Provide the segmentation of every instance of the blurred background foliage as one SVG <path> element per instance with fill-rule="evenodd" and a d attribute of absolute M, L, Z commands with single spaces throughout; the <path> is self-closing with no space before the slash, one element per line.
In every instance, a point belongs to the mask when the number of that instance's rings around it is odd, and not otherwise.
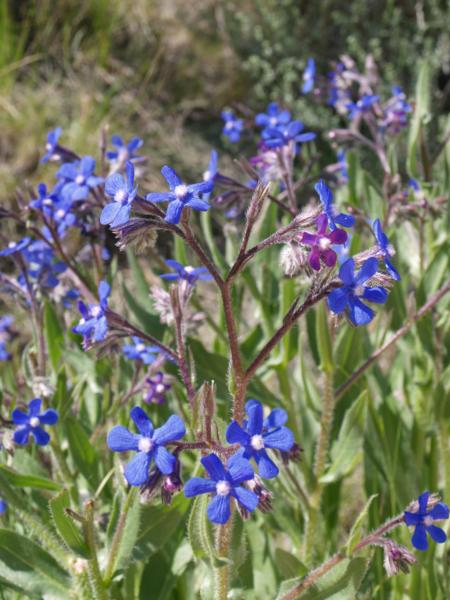
<path fill-rule="evenodd" d="M 100 128 L 106 126 L 113 132 L 144 137 L 155 177 L 162 163 L 169 159 L 181 169 L 197 169 L 206 150 L 217 141 L 221 126 L 219 115 L 222 106 L 238 103 L 256 108 L 264 106 L 269 99 L 288 102 L 308 125 L 320 131 L 336 124 L 330 111 L 315 107 L 299 97 L 299 80 L 308 56 L 316 58 L 319 70 L 325 73 L 330 62 L 346 51 L 361 64 L 368 52 L 373 54 L 387 87 L 394 83 L 402 84 L 408 94 L 412 95 L 418 58 L 427 58 L 433 70 L 432 90 L 438 114 L 449 110 L 450 75 L 449 10 L 446 0 L 411 1 L 376 0 L 345 3 L 327 0 L 316 2 L 292 0 L 203 0 L 196 2 L 167 0 L 0 0 L 0 192 L 10 192 L 19 184 L 25 183 L 35 172 L 46 131 L 59 124 L 63 127 L 67 144 L 95 153 L 98 146 Z"/>

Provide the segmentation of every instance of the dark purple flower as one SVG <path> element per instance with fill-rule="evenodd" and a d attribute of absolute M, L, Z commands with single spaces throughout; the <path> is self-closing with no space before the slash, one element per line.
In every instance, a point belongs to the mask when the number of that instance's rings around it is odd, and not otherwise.
<path fill-rule="evenodd" d="M 310 265 L 314 270 L 319 271 L 321 267 L 321 262 L 330 268 L 336 264 L 337 258 L 337 253 L 330 247 L 333 245 L 340 245 L 345 243 L 348 237 L 347 233 L 341 229 L 337 228 L 330 232 L 326 233 L 328 222 L 326 214 L 322 213 L 317 219 L 317 233 L 313 234 L 306 232 L 303 233 L 300 240 L 302 244 L 310 246 L 311 250 L 308 259 Z"/>
<path fill-rule="evenodd" d="M 428 549 L 428 545 L 427 532 L 436 543 L 441 543 L 445 542 L 447 538 L 445 532 L 440 528 L 433 525 L 433 521 L 438 520 L 446 520 L 449 516 L 449 509 L 447 505 L 441 502 L 437 504 L 430 510 L 427 509 L 430 492 L 423 492 L 418 499 L 418 508 L 417 512 L 404 511 L 404 518 L 406 525 L 415 527 L 414 533 L 412 537 L 412 543 L 415 548 L 419 550 L 424 551 Z"/>
<path fill-rule="evenodd" d="M 19 426 L 14 433 L 13 439 L 16 444 L 20 445 L 24 445 L 28 443 L 30 433 L 32 434 L 37 444 L 44 447 L 50 440 L 50 435 L 39 425 L 54 425 L 58 420 L 58 412 L 52 409 L 48 409 L 41 413 L 42 400 L 39 398 L 34 398 L 28 405 L 28 412 L 26 413 L 18 409 L 14 409 L 12 416 L 13 423 Z"/>
<path fill-rule="evenodd" d="M 171 389 L 171 385 L 164 382 L 164 376 L 163 372 L 159 371 L 153 378 L 149 377 L 145 379 L 144 389 L 144 393 L 143 398 L 146 403 L 161 404 L 165 401 L 165 394 Z"/>

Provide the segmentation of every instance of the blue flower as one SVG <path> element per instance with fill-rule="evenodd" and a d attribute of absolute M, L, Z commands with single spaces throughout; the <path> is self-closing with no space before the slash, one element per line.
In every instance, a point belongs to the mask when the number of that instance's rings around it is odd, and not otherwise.
<path fill-rule="evenodd" d="M 126 168 L 127 180 L 119 173 L 114 173 L 107 178 L 105 184 L 105 193 L 111 197 L 114 201 L 105 206 L 102 211 L 100 218 L 101 224 L 105 225 L 109 224 L 111 228 L 117 227 L 125 224 L 129 219 L 131 210 L 131 206 L 137 194 L 137 186 L 134 185 L 134 165 L 130 162 L 126 162 Z"/>
<path fill-rule="evenodd" d="M 133 137 L 127 144 L 119 135 L 114 135 L 110 138 L 112 143 L 117 149 L 117 151 L 110 151 L 106 152 L 107 159 L 111 161 L 124 163 L 127 161 L 136 161 L 141 158 L 134 153 L 143 145 L 143 140 L 137 137 Z"/>
<path fill-rule="evenodd" d="M 67 267 L 64 262 L 58 261 L 52 249 L 42 240 L 33 240 L 23 251 L 23 257 L 27 265 L 27 271 L 28 277 L 42 287 L 49 288 L 54 288 L 59 284 L 59 280 L 58 276 L 62 273 L 66 271 Z M 21 286 L 26 288 L 26 282 L 22 273 L 18 279 Z"/>
<path fill-rule="evenodd" d="M 255 124 L 264 128 L 275 128 L 282 127 L 286 125 L 290 122 L 291 116 L 289 111 L 281 109 L 277 103 L 270 103 L 267 108 L 266 113 L 260 113 L 256 115 L 255 120 Z"/>
<path fill-rule="evenodd" d="M 344 311 L 348 306 L 350 319 L 354 325 L 358 326 L 367 324 L 374 318 L 374 311 L 360 300 L 362 299 L 371 302 L 382 304 L 386 302 L 388 294 L 384 288 L 380 287 L 370 287 L 362 285 L 378 271 L 378 262 L 376 258 L 370 258 L 365 261 L 356 275 L 355 272 L 355 264 L 352 257 L 343 263 L 339 271 L 339 276 L 344 285 L 330 292 L 327 299 L 329 308 L 333 312 L 338 314 Z"/>
<path fill-rule="evenodd" d="M 123 352 L 125 356 L 129 359 L 134 360 L 138 360 L 142 361 L 145 365 L 149 365 L 153 363 L 160 352 L 159 347 L 146 345 L 139 337 L 133 336 L 132 339 L 135 344 L 127 344 L 123 346 Z"/>
<path fill-rule="evenodd" d="M 392 86 L 392 96 L 383 107 L 383 117 L 380 123 L 380 126 L 382 131 L 386 130 L 389 134 L 394 135 L 398 134 L 402 128 L 407 127 L 408 117 L 408 113 L 412 112 L 412 107 L 406 100 L 406 96 L 403 91 L 399 86 Z"/>
<path fill-rule="evenodd" d="M 375 95 L 371 95 L 365 94 L 355 103 L 349 102 L 346 106 L 349 111 L 349 118 L 353 120 L 358 114 L 364 113 L 369 111 L 375 103 L 379 101 L 379 96 Z"/>
<path fill-rule="evenodd" d="M 147 377 L 145 380 L 144 390 L 144 394 L 143 398 L 146 403 L 162 404 L 165 400 L 165 395 L 167 391 L 171 389 L 171 385 L 169 383 L 165 383 L 164 379 L 165 379 L 164 373 L 159 370 L 153 378 Z"/>
<path fill-rule="evenodd" d="M 381 225 L 380 220 L 376 219 L 373 224 L 373 231 L 378 244 L 380 250 L 383 256 L 385 265 L 388 272 L 391 277 L 395 280 L 400 280 L 401 278 L 398 272 L 393 265 L 390 260 L 392 252 L 392 247 L 390 244 L 389 240 L 383 231 Z"/>
<path fill-rule="evenodd" d="M 130 415 L 141 434 L 133 434 L 123 426 L 116 426 L 108 433 L 107 444 L 111 450 L 118 452 L 136 451 L 137 455 L 126 465 L 124 472 L 125 477 L 130 485 L 137 486 L 145 484 L 148 479 L 150 465 L 153 459 L 161 473 L 168 475 L 172 473 L 176 463 L 176 458 L 164 447 L 170 442 L 178 440 L 184 436 L 186 431 L 183 421 L 177 415 L 172 415 L 163 426 L 155 430 L 151 421 L 143 410 L 139 407 L 135 407 L 131 410 Z"/>
<path fill-rule="evenodd" d="M 258 465 L 259 473 L 263 478 L 272 478 L 277 476 L 279 471 L 274 462 L 268 456 L 266 448 L 276 449 L 281 451 L 288 452 L 294 444 L 294 437 L 290 429 L 283 426 L 287 418 L 286 412 L 279 408 L 272 412 L 265 421 L 263 415 L 263 408 L 260 402 L 253 400 L 246 402 L 246 412 L 248 419 L 242 427 L 235 420 L 231 422 L 226 431 L 226 440 L 232 444 L 238 443 L 243 447 L 238 454 L 246 459 L 254 459 Z"/>
<path fill-rule="evenodd" d="M 82 317 L 78 324 L 73 328 L 73 332 L 83 336 L 85 344 L 90 344 L 92 340 L 96 342 L 104 340 L 106 336 L 108 327 L 106 315 L 106 311 L 108 304 L 108 299 L 111 291 L 110 287 L 106 281 L 101 281 L 98 288 L 99 300 L 99 304 L 87 306 L 81 301 L 77 304 Z"/>
<path fill-rule="evenodd" d="M 254 476 L 253 469 L 249 461 L 237 455 L 233 456 L 227 461 L 227 470 L 219 459 L 214 453 L 200 459 L 209 475 L 210 479 L 194 477 L 185 484 L 184 492 L 186 497 L 191 497 L 207 493 L 213 494 L 213 498 L 207 507 L 207 514 L 210 521 L 216 524 L 225 524 L 230 517 L 231 513 L 230 501 L 232 497 L 248 511 L 253 512 L 259 504 L 258 496 L 241 485 L 245 481 L 252 480 Z"/>
<path fill-rule="evenodd" d="M 347 183 L 349 178 L 348 175 L 347 165 L 346 152 L 343 150 L 338 150 L 337 155 L 338 162 L 337 164 L 339 168 L 338 171 L 337 171 L 340 177 L 340 183 Z"/>
<path fill-rule="evenodd" d="M 337 213 L 333 205 L 333 196 L 331 190 L 322 179 L 314 187 L 322 203 L 324 211 L 327 216 L 330 229 L 333 230 L 339 225 L 345 227 L 352 227 L 356 221 L 353 216 L 342 213 Z"/>
<path fill-rule="evenodd" d="M 203 181 L 208 182 L 212 182 L 214 188 L 215 179 L 218 171 L 217 167 L 218 159 L 218 155 L 216 150 L 212 150 L 210 155 L 210 159 L 207 170 L 203 174 Z M 211 192 L 202 195 L 204 200 L 208 200 Z"/>
<path fill-rule="evenodd" d="M 10 360 L 11 354 L 6 350 L 6 345 L 12 338 L 13 334 L 11 330 L 11 326 L 14 321 L 14 317 L 11 315 L 6 315 L 0 318 L 0 361 L 5 361 Z"/>
<path fill-rule="evenodd" d="M 230 142 L 235 143 L 239 141 L 243 127 L 243 120 L 236 117 L 233 112 L 229 111 L 222 111 L 221 115 L 224 122 L 224 126 L 222 131 L 223 135 L 227 136 Z"/>
<path fill-rule="evenodd" d="M 316 70 L 315 62 L 313 58 L 308 58 L 307 63 L 305 70 L 303 74 L 303 84 L 301 90 L 304 95 L 312 91 L 314 87 Z"/>
<path fill-rule="evenodd" d="M 31 242 L 32 241 L 30 237 L 25 237 L 17 242 L 11 241 L 6 248 L 0 251 L 0 256 L 7 256 L 12 255 L 18 252 L 21 252 L 28 247 Z"/>
<path fill-rule="evenodd" d="M 46 185 L 44 183 L 40 183 L 37 188 L 38 194 L 38 198 L 32 199 L 30 202 L 30 206 L 35 209 L 38 210 L 46 215 L 51 215 L 53 212 L 54 203 L 55 203 L 57 199 L 58 185 L 55 191 L 49 192 Z"/>
<path fill-rule="evenodd" d="M 39 425 L 54 425 L 58 420 L 58 412 L 52 409 L 48 409 L 41 413 L 42 400 L 39 398 L 34 398 L 28 405 L 28 412 L 26 413 L 18 409 L 14 409 L 12 413 L 12 419 L 14 423 L 19 426 L 15 431 L 13 437 L 14 442 L 19 445 L 24 445 L 28 443 L 30 433 L 32 434 L 37 444 L 41 446 L 47 445 L 50 440 L 50 435 Z"/>
<path fill-rule="evenodd" d="M 7 502 L 1 498 L 0 499 L 0 515 L 2 515 L 6 512 L 7 508 Z"/>
<path fill-rule="evenodd" d="M 41 160 L 42 163 L 46 163 L 50 160 L 58 160 L 60 157 L 58 153 L 58 140 L 62 132 L 61 126 L 51 131 L 47 134 L 46 153 Z"/>
<path fill-rule="evenodd" d="M 188 208 L 201 211 L 207 211 L 210 207 L 209 203 L 199 197 L 199 195 L 210 193 L 214 185 L 212 181 L 206 181 L 196 184 L 186 185 L 172 168 L 168 166 L 164 166 L 161 171 L 169 186 L 171 192 L 151 193 L 147 195 L 146 200 L 153 202 L 169 202 L 166 213 L 165 220 L 170 223 L 175 224 L 179 223 L 183 209 Z"/>
<path fill-rule="evenodd" d="M 428 545 L 427 532 L 436 543 L 442 543 L 446 541 L 446 534 L 442 529 L 432 524 L 433 520 L 443 520 L 449 518 L 449 509 L 447 505 L 441 502 L 435 505 L 431 510 L 427 511 L 428 500 L 431 493 L 425 492 L 418 497 L 418 508 L 417 512 L 404 511 L 404 519 L 407 526 L 414 526 L 415 530 L 411 540 L 414 547 L 419 550 L 424 551 L 428 549 Z"/>
<path fill-rule="evenodd" d="M 172 268 L 175 272 L 162 274 L 160 277 L 167 280 L 171 281 L 184 280 L 193 285 L 199 280 L 208 281 L 213 278 L 205 267 L 199 267 L 195 268 L 191 266 L 184 266 L 180 263 L 172 259 L 169 259 L 165 261 L 168 266 Z"/>
<path fill-rule="evenodd" d="M 85 200 L 88 196 L 91 188 L 94 188 L 103 183 L 103 178 L 94 175 L 96 164 L 95 158 L 89 156 L 85 156 L 78 161 L 70 163 L 64 163 L 55 175 L 59 178 L 65 180 L 64 192 L 72 201 Z"/>
<path fill-rule="evenodd" d="M 315 140 L 316 134 L 311 132 L 302 132 L 304 128 L 304 124 L 299 121 L 293 121 L 289 123 L 281 125 L 278 127 L 267 127 L 262 133 L 262 138 L 266 147 L 272 149 L 281 147 L 287 145 L 292 141 L 297 143 L 301 143 Z"/>

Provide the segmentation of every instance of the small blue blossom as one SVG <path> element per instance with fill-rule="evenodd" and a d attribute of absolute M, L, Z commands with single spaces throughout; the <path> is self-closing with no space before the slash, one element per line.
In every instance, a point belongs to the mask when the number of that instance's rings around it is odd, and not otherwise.
<path fill-rule="evenodd" d="M 82 317 L 78 324 L 73 328 L 73 332 L 82 335 L 84 344 L 89 345 L 92 341 L 96 342 L 103 341 L 106 336 L 108 327 L 106 315 L 106 310 L 108 306 L 108 300 L 111 290 L 109 284 L 105 281 L 101 281 L 98 288 L 99 300 L 99 304 L 87 306 L 81 301 L 77 304 Z"/>
<path fill-rule="evenodd" d="M 58 412 L 52 409 L 48 409 L 41 413 L 42 400 L 39 398 L 34 398 L 28 405 L 28 412 L 26 413 L 18 409 L 14 409 L 12 413 L 12 419 L 14 424 L 19 425 L 15 431 L 13 437 L 14 442 L 19 445 L 24 445 L 28 443 L 30 433 L 32 434 L 37 444 L 41 446 L 47 445 L 50 440 L 50 435 L 39 425 L 54 425 L 58 420 Z"/>
<path fill-rule="evenodd" d="M 42 158 L 40 162 L 45 163 L 51 160 L 59 160 L 60 156 L 58 152 L 58 140 L 62 132 L 61 126 L 51 131 L 47 134 L 46 153 Z"/>
<path fill-rule="evenodd" d="M 111 138 L 111 144 L 118 149 L 114 151 L 107 151 L 106 156 L 109 161 L 118 162 L 123 164 L 128 161 L 134 162 L 139 160 L 141 157 L 137 156 L 136 152 L 143 144 L 143 140 L 138 137 L 133 137 L 127 144 L 119 135 L 113 135 Z"/>
<path fill-rule="evenodd" d="M 165 377 L 162 371 L 158 371 L 154 377 L 146 377 L 144 385 L 144 391 L 143 398 L 146 403 L 161 404 L 165 401 L 165 394 L 171 389 L 171 385 L 165 382 Z"/>
<path fill-rule="evenodd" d="M 353 227 L 355 220 L 353 216 L 342 213 L 337 213 L 333 205 L 333 196 L 331 190 L 323 180 L 320 180 L 314 187 L 322 203 L 324 211 L 328 219 L 329 228 L 333 231 L 339 225 L 345 227 Z"/>
<path fill-rule="evenodd" d="M 355 272 L 355 264 L 352 257 L 343 263 L 339 271 L 339 276 L 344 285 L 331 291 L 327 299 L 329 308 L 333 312 L 339 314 L 349 307 L 349 316 L 352 323 L 357 326 L 368 324 L 374 318 L 374 311 L 360 300 L 362 299 L 370 302 L 382 304 L 386 302 L 388 295 L 385 289 L 381 287 L 371 287 L 362 285 L 368 280 L 375 275 L 378 269 L 378 262 L 376 258 L 370 258 L 365 261 L 356 275 Z"/>
<path fill-rule="evenodd" d="M 386 269 L 392 278 L 397 281 L 401 279 L 400 275 L 393 265 L 390 259 L 392 254 L 393 250 L 388 238 L 383 231 L 380 220 L 376 219 L 373 224 L 373 231 L 378 244 L 380 250 L 383 256 Z"/>
<path fill-rule="evenodd" d="M 30 237 L 25 237 L 17 242 L 11 241 L 6 248 L 0 251 L 0 256 L 7 256 L 12 255 L 18 252 L 22 252 L 24 250 L 29 246 L 32 241 Z"/>
<path fill-rule="evenodd" d="M 226 469 L 215 453 L 202 458 L 201 462 L 209 475 L 210 479 L 195 477 L 189 480 L 185 485 L 184 492 L 186 497 L 191 497 L 207 493 L 214 495 L 207 509 L 207 514 L 210 521 L 221 525 L 227 522 L 231 514 L 230 502 L 232 498 L 251 513 L 257 508 L 259 500 L 257 495 L 241 485 L 245 481 L 252 480 L 254 476 L 253 469 L 249 461 L 239 456 L 235 455 L 228 460 Z"/>
<path fill-rule="evenodd" d="M 66 271 L 67 267 L 62 261 L 58 261 L 56 256 L 51 248 L 43 240 L 33 240 L 23 251 L 23 257 L 27 265 L 27 274 L 30 279 L 41 287 L 48 288 L 55 288 L 59 283 L 59 275 Z M 26 282 L 23 274 L 21 274 L 18 279 L 20 285 L 25 288 Z"/>
<path fill-rule="evenodd" d="M 164 447 L 169 443 L 181 439 L 186 433 L 184 422 L 177 416 L 173 414 L 162 427 L 154 429 L 152 422 L 140 407 L 135 407 L 131 410 L 130 415 L 139 430 L 140 434 L 133 434 L 123 426 L 116 426 L 108 433 L 107 442 L 110 449 L 116 452 L 124 452 L 133 451 L 137 452 L 136 456 L 127 464 L 124 470 L 124 475 L 128 483 L 133 486 L 139 486 L 145 484 L 148 479 L 150 466 L 153 459 L 161 473 L 168 475 L 172 473 L 176 464 L 176 458 Z"/>
<path fill-rule="evenodd" d="M 266 147 L 270 149 L 279 148 L 293 142 L 297 144 L 314 140 L 317 134 L 310 132 L 306 132 L 302 133 L 305 125 L 299 121 L 291 121 L 290 123 L 284 124 L 277 127 L 267 127 L 262 133 L 262 138 Z"/>
<path fill-rule="evenodd" d="M 105 193 L 114 200 L 105 206 L 102 211 L 100 218 L 100 223 L 104 225 L 108 225 L 112 228 L 124 225 L 129 219 L 131 211 L 131 206 L 137 194 L 137 186 L 134 185 L 134 165 L 130 162 L 126 162 L 126 180 L 120 173 L 114 173 L 107 178 L 105 184 Z"/>
<path fill-rule="evenodd" d="M 308 58 L 307 63 L 305 70 L 303 74 L 303 84 L 301 90 L 303 94 L 308 94 L 313 90 L 315 81 L 316 67 L 315 62 L 313 58 Z"/>
<path fill-rule="evenodd" d="M 437 503 L 433 508 L 427 510 L 430 494 L 428 491 L 421 494 L 418 499 L 418 510 L 415 512 L 404 511 L 404 520 L 407 526 L 411 526 L 415 527 L 414 533 L 411 540 L 414 547 L 421 551 L 426 551 L 428 548 L 427 532 L 436 543 L 444 543 L 447 538 L 445 532 L 440 528 L 432 524 L 434 520 L 444 520 L 449 518 L 449 507 L 445 504 L 441 502 Z"/>
<path fill-rule="evenodd" d="M 80 160 L 70 163 L 64 163 L 60 168 L 56 174 L 57 178 L 65 180 L 64 193 L 73 201 L 85 200 L 88 196 L 91 189 L 96 187 L 103 183 L 103 178 L 94 175 L 96 164 L 95 158 L 89 156 L 83 156 Z"/>
<path fill-rule="evenodd" d="M 235 143 L 239 141 L 243 127 L 243 120 L 236 117 L 233 112 L 229 111 L 223 111 L 221 115 L 224 122 L 224 126 L 222 132 L 228 138 L 231 143 Z"/>
<path fill-rule="evenodd" d="M 32 199 L 30 202 L 30 206 L 36 210 L 38 210 L 47 216 L 52 214 L 53 212 L 54 203 L 57 201 L 57 195 L 58 189 L 56 191 L 49 192 L 45 183 L 40 183 L 37 188 L 38 194 L 38 198 Z"/>
<path fill-rule="evenodd" d="M 161 171 L 169 186 L 171 192 L 151 193 L 147 195 L 146 200 L 153 202 L 169 202 L 164 220 L 172 224 L 178 224 L 180 220 L 182 212 L 184 208 L 190 208 L 201 211 L 207 211 L 210 207 L 209 203 L 199 197 L 201 195 L 206 194 L 211 192 L 214 186 L 213 181 L 206 181 L 196 184 L 186 185 L 172 168 L 168 166 L 164 166 Z"/>
<path fill-rule="evenodd" d="M 260 113 L 256 115 L 255 120 L 255 124 L 264 128 L 275 128 L 282 127 L 288 124 L 291 119 L 291 115 L 289 111 L 285 109 L 281 109 L 277 103 L 270 103 L 267 108 L 266 113 Z"/>
<path fill-rule="evenodd" d="M 11 355 L 6 348 L 6 344 L 11 340 L 13 335 L 11 330 L 11 326 L 14 321 L 14 317 L 11 315 L 6 315 L 0 318 L 0 361 L 6 361 L 11 359 Z"/>
<path fill-rule="evenodd" d="M 226 439 L 231 444 L 239 443 L 242 447 L 238 454 L 246 459 L 254 459 L 258 466 L 259 474 L 264 478 L 272 478 L 277 476 L 279 472 L 278 468 L 267 454 L 266 448 L 288 452 L 294 446 L 294 437 L 290 429 L 283 426 L 287 418 L 286 412 L 281 409 L 276 409 L 264 420 L 262 404 L 255 400 L 251 400 L 246 403 L 246 412 L 248 419 L 242 426 L 235 421 L 231 422 L 226 431 Z"/>
<path fill-rule="evenodd" d="M 386 103 L 383 108 L 383 117 L 380 123 L 381 130 L 387 132 L 392 135 L 398 134 L 403 128 L 407 126 L 408 120 L 408 114 L 412 112 L 412 107 L 406 100 L 406 96 L 403 91 L 399 86 L 392 86 L 392 96 Z"/>
<path fill-rule="evenodd" d="M 7 503 L 4 499 L 0 498 L 0 515 L 2 515 L 6 512 L 7 508 Z"/>
<path fill-rule="evenodd" d="M 218 172 L 217 166 L 218 160 L 218 155 L 216 150 L 212 150 L 210 155 L 210 159 L 207 170 L 203 174 L 203 182 L 211 182 L 213 185 L 212 191 L 214 187 L 215 181 L 216 176 Z M 210 196 L 211 192 L 209 192 L 203 195 L 203 200 L 208 201 Z"/>
<path fill-rule="evenodd" d="M 339 176 L 339 183 L 343 184 L 347 183 L 349 179 L 348 174 L 346 154 L 345 150 L 338 150 L 337 155 L 338 162 L 337 164 L 339 168 L 337 172 L 338 172 Z"/>
<path fill-rule="evenodd" d="M 166 273 L 159 276 L 165 280 L 172 281 L 184 280 L 193 285 L 199 280 L 208 281 L 213 278 L 205 267 L 199 267 L 195 268 L 191 266 L 184 266 L 180 263 L 172 259 L 169 259 L 165 261 L 167 265 L 175 271 L 174 273 Z"/>
<path fill-rule="evenodd" d="M 364 94 L 356 103 L 352 102 L 348 103 L 346 106 L 349 111 L 349 117 L 352 121 L 358 114 L 360 114 L 367 112 L 371 109 L 373 105 L 379 101 L 379 96 L 375 95 Z"/>
<path fill-rule="evenodd" d="M 146 365 L 152 364 L 155 360 L 160 352 L 159 347 L 146 345 L 139 337 L 133 335 L 132 339 L 134 343 L 132 344 L 127 344 L 123 346 L 123 352 L 126 357 L 131 360 L 138 360 L 142 362 Z"/>

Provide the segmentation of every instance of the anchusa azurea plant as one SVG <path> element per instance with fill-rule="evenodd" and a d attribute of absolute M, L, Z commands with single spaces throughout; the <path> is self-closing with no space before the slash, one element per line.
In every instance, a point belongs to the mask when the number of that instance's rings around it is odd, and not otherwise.
<path fill-rule="evenodd" d="M 299 102 L 290 107 L 280 99 L 259 107 L 237 106 L 218 115 L 215 125 L 224 135 L 192 171 L 173 153 L 173 165 L 161 168 L 168 190 L 161 185 L 160 164 L 146 162 L 147 141 L 126 133 L 102 139 L 100 156 L 82 155 L 62 145 L 66 134 L 58 127 L 49 132 L 42 162 L 56 165 L 54 182 L 36 180 L 35 189 L 21 190 L 14 202 L 3 202 L 0 287 L 3 314 L 0 320 L 0 514 L 5 528 L 0 530 L 0 579 L 4 596 L 98 600 L 142 598 L 307 598 L 444 599 L 449 596 L 444 547 L 449 510 L 444 501 L 450 494 L 448 439 L 449 350 L 448 241 L 444 233 L 450 166 L 444 145 L 428 147 L 422 96 L 424 73 L 414 102 L 399 88 L 387 92 L 370 57 L 363 72 L 345 55 L 326 73 L 311 57 L 297 89 Z M 341 126 L 329 132 L 310 126 L 297 107 L 318 102 L 328 107 Z"/>

